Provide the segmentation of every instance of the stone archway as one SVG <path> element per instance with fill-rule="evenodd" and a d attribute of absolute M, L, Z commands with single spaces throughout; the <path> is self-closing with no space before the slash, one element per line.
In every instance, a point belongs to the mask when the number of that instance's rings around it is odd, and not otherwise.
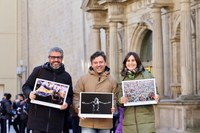
<path fill-rule="evenodd" d="M 136 28 L 134 30 L 132 36 L 130 45 L 129 49 L 132 51 L 134 51 L 138 53 L 140 56 L 140 52 L 142 41 L 145 35 L 148 30 L 146 23 L 142 22 L 140 23 L 138 23 Z"/>
<path fill-rule="evenodd" d="M 141 58 L 141 60 L 144 66 L 145 67 L 149 70 L 151 71 L 152 65 L 152 56 L 151 52 L 152 53 L 152 31 L 148 29 L 148 25 L 147 27 L 146 23 L 142 22 L 140 24 L 139 22 L 133 33 L 131 40 L 130 47 L 129 47 L 131 51 L 135 51 Z M 147 42 L 145 41 L 147 40 L 150 39 L 149 41 L 151 42 Z M 149 43 L 150 43 L 151 43 L 150 45 Z M 149 57 L 150 55 L 151 57 Z"/>

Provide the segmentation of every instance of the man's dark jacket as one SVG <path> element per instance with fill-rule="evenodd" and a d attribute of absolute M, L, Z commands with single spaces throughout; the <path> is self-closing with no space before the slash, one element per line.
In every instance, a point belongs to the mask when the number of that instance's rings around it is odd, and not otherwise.
<path fill-rule="evenodd" d="M 64 118 L 65 112 L 66 110 L 62 110 L 55 108 L 30 103 L 28 118 L 28 123 L 27 128 L 30 129 L 47 132 L 48 133 L 61 133 L 63 129 Z M 72 81 L 71 76 L 66 72 L 63 63 L 59 69 L 54 69 L 51 67 L 49 61 L 42 66 L 34 67 L 33 71 L 22 88 L 24 93 L 28 98 L 30 93 L 34 88 L 34 85 L 37 77 L 38 78 L 39 78 L 56 82 L 69 85 L 68 96 L 67 94 L 66 102 L 68 103 L 68 108 L 70 105 L 71 105 L 73 96 Z M 68 109 L 67 107 L 67 112 L 68 110 Z"/>

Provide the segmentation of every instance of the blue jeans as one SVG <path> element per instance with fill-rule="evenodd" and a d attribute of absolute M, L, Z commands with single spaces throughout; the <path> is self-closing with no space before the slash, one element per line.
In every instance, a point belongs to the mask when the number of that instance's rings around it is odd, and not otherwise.
<path fill-rule="evenodd" d="M 81 130 L 82 132 L 80 133 L 110 133 L 110 129 L 98 129 L 90 128 L 86 128 L 82 127 Z"/>

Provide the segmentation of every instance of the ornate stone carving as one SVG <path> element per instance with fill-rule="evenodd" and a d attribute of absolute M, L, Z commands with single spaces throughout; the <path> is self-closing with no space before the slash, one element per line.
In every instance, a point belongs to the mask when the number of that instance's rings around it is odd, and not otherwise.
<path fill-rule="evenodd" d="M 152 28 L 153 24 L 153 20 L 151 15 L 148 11 L 148 13 L 144 13 L 140 18 L 141 21 L 144 22 L 148 23 L 148 26 L 149 24 Z"/>
<path fill-rule="evenodd" d="M 97 0 L 84 0 L 81 7 L 82 9 L 88 12 L 95 10 L 105 10 L 103 5 L 98 4 Z"/>

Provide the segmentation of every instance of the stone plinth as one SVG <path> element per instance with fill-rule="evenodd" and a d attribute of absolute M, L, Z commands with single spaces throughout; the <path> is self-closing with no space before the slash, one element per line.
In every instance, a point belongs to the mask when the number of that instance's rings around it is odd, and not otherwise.
<path fill-rule="evenodd" d="M 182 98 L 178 98 L 180 99 L 170 100 L 161 100 L 158 105 L 155 106 L 156 122 L 156 129 L 157 129 L 156 133 L 200 133 L 200 102 L 199 98 L 195 98 L 192 100 L 186 100 L 189 98 L 185 98 L 185 100 L 182 100 Z"/>

